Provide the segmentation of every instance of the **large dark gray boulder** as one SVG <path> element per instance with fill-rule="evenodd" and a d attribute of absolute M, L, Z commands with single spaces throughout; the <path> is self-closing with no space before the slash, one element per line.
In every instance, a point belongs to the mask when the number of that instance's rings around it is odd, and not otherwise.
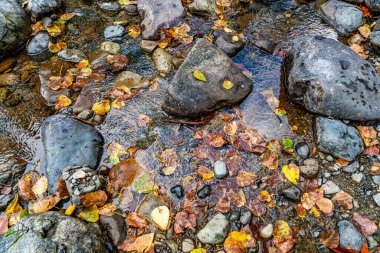
<path fill-rule="evenodd" d="M 364 149 L 363 142 L 357 129 L 353 127 L 345 125 L 342 121 L 335 120 L 322 117 L 318 117 L 316 120 L 316 126 L 317 136 L 318 150 L 332 155 L 333 156 L 338 158 L 342 158 L 348 161 L 354 160 Z"/>
<path fill-rule="evenodd" d="M 363 12 L 357 8 L 355 5 L 341 1 L 337 0 L 330 0 L 322 4 L 320 7 L 319 6 L 323 19 L 336 29 L 340 34 L 347 36 L 351 32 L 352 32 L 362 25 L 364 21 L 362 16 Z"/>
<path fill-rule="evenodd" d="M 42 214 L 26 216 L 8 232 L 8 236 L 3 236 L 0 240 L 0 252 L 7 253 L 39 253 L 43 252 L 56 253 L 62 253 L 60 252 L 71 253 L 79 252 L 86 253 L 102 253 L 107 252 L 105 248 L 101 230 L 97 224 L 89 224 L 79 219 L 68 216 L 58 212 L 48 212 Z"/>
<path fill-rule="evenodd" d="M 23 10 L 16 0 L 2 0 L 0 6 L 0 58 L 5 55 L 19 49 L 25 45 L 28 40 L 31 33 L 30 19 Z"/>
<path fill-rule="evenodd" d="M 42 125 L 41 130 L 42 139 L 45 153 L 45 167 L 46 173 L 49 183 L 49 187 L 51 190 L 55 189 L 55 186 L 64 169 L 69 166 L 86 166 L 95 170 L 97 166 L 102 153 L 102 148 L 103 140 L 101 136 L 93 126 L 72 118 L 70 115 L 59 114 L 50 117 L 45 120 Z"/>
<path fill-rule="evenodd" d="M 374 120 L 380 118 L 380 78 L 374 67 L 352 50 L 339 42 L 332 39 L 319 36 L 308 36 L 294 40 L 289 51 L 286 61 L 287 85 L 287 92 L 290 99 L 295 103 L 302 106 L 310 111 L 324 115 L 333 116 L 338 118 L 354 120 Z"/>
<path fill-rule="evenodd" d="M 164 0 L 166 1 L 158 0 L 139 0 L 137 5 L 139 13 L 144 19 L 141 25 L 143 30 L 142 35 L 144 39 L 159 39 L 158 32 L 159 28 L 166 24 L 168 24 L 172 22 L 176 19 L 184 15 L 185 13 L 181 0 Z"/>
<path fill-rule="evenodd" d="M 61 5 L 61 0 L 29 0 L 27 5 L 27 9 L 30 14 L 35 18 L 40 17 L 45 14 L 48 13 L 52 12 L 58 9 Z"/>
<path fill-rule="evenodd" d="M 253 85 L 252 81 L 242 73 L 226 54 L 207 40 L 201 38 L 194 46 L 174 77 L 167 91 L 167 95 L 162 107 L 166 112 L 172 115 L 181 117 L 194 118 L 208 114 L 225 106 L 233 105 L 240 102 L 251 92 Z M 193 75 L 195 70 L 199 70 L 206 76 L 207 82 L 197 80 Z M 225 80 L 232 82 L 234 86 L 230 89 L 226 89 L 222 86 Z"/>

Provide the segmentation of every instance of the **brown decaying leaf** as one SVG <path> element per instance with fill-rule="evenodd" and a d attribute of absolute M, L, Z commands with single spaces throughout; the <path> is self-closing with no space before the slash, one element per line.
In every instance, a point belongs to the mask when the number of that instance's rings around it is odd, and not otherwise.
<path fill-rule="evenodd" d="M 130 238 L 127 238 L 122 244 L 118 246 L 118 249 L 124 251 L 136 251 L 139 253 L 144 253 L 149 252 L 149 250 L 153 248 L 154 233 L 150 233 L 138 237 L 133 241 L 130 240 Z"/>
<path fill-rule="evenodd" d="M 354 224 L 361 233 L 366 237 L 367 237 L 375 233 L 377 230 L 378 229 L 376 224 L 371 220 L 363 216 L 356 212 L 354 212 L 352 219 Z"/>
<path fill-rule="evenodd" d="M 104 191 L 100 190 L 97 191 L 88 193 L 81 196 L 80 199 L 82 203 L 85 207 L 87 207 L 95 205 L 98 207 L 104 206 L 108 199 L 107 195 Z"/>
<path fill-rule="evenodd" d="M 371 146 L 365 149 L 362 153 L 362 154 L 370 156 L 374 156 L 380 154 L 380 146 L 378 145 L 374 145 L 376 146 Z"/>
<path fill-rule="evenodd" d="M 351 195 L 343 191 L 340 191 L 333 196 L 332 201 L 335 202 L 341 207 L 346 210 L 351 210 L 353 207 L 353 199 Z"/>
<path fill-rule="evenodd" d="M 109 216 L 109 217 L 114 215 L 116 210 L 117 209 L 115 205 L 111 203 L 108 203 L 106 204 L 100 208 L 99 209 L 99 215 L 108 216 Z"/>
<path fill-rule="evenodd" d="M 34 201 L 34 202 L 29 203 L 29 211 L 34 214 L 47 212 L 47 211 L 51 209 L 61 200 L 60 198 L 56 196 L 54 197 L 50 195 L 43 199 Z"/>
<path fill-rule="evenodd" d="M 143 167 L 134 159 L 127 159 L 112 167 L 109 173 L 109 181 L 107 187 L 107 191 L 112 194 L 116 194 L 120 192 L 123 188 L 126 188 L 131 185 L 133 181 L 137 176 L 143 169 Z"/>
<path fill-rule="evenodd" d="M 33 170 L 31 170 L 24 175 L 20 181 L 19 179 L 19 187 L 21 195 L 30 200 L 38 198 L 37 197 L 35 193 L 34 193 L 32 189 L 40 177 L 40 174 L 37 172 Z"/>
<path fill-rule="evenodd" d="M 0 216 L 0 236 L 4 235 L 8 230 L 8 226 L 9 216 L 5 215 L 4 216 Z"/>
<path fill-rule="evenodd" d="M 240 170 L 238 173 L 237 178 L 236 176 L 237 184 L 241 187 L 245 187 L 250 185 L 256 181 L 257 177 L 255 174 L 248 172 Z"/>
<path fill-rule="evenodd" d="M 138 126 L 140 127 L 148 125 L 152 122 L 154 121 L 148 116 L 143 114 L 139 114 L 138 117 Z"/>
<path fill-rule="evenodd" d="M 228 197 L 227 198 L 226 190 L 224 190 L 223 196 L 220 198 L 219 199 L 215 207 L 215 211 L 216 210 L 222 213 L 227 213 L 231 211 L 231 203 Z"/>
<path fill-rule="evenodd" d="M 179 159 L 177 154 L 175 150 L 171 149 L 165 149 L 161 154 L 159 158 L 161 163 L 163 163 L 165 166 L 162 170 L 165 175 L 172 175 L 178 166 L 179 164 Z"/>
<path fill-rule="evenodd" d="M 212 136 L 206 140 L 206 143 L 211 146 L 216 148 L 224 146 L 227 142 L 223 137 L 221 133 L 216 133 L 216 134 Z"/>
<path fill-rule="evenodd" d="M 357 128 L 364 142 L 365 146 L 369 147 L 372 146 L 379 144 L 379 142 L 377 138 L 377 133 L 373 126 L 357 126 Z"/>
<path fill-rule="evenodd" d="M 229 171 L 229 175 L 232 176 L 236 176 L 242 167 L 243 165 L 243 160 L 242 156 L 238 151 L 231 149 L 229 149 L 226 153 L 225 160 L 227 167 Z"/>
<path fill-rule="evenodd" d="M 129 213 L 126 219 L 126 223 L 130 226 L 142 229 L 143 228 L 147 227 L 148 223 L 148 221 L 143 217 L 137 213 L 135 212 Z"/>
<path fill-rule="evenodd" d="M 56 196 L 60 197 L 61 199 L 65 199 L 69 197 L 70 197 L 70 193 L 69 193 L 65 182 L 62 176 L 61 176 L 58 181 L 56 186 L 55 191 Z"/>
<path fill-rule="evenodd" d="M 184 211 L 180 212 L 178 212 L 175 217 L 175 219 L 174 230 L 176 234 L 184 233 L 186 228 L 191 229 L 189 230 L 195 231 L 196 225 L 196 215 L 192 213 L 188 213 Z"/>
<path fill-rule="evenodd" d="M 108 55 L 106 59 L 108 64 L 111 65 L 114 70 L 118 71 L 122 70 L 126 68 L 128 63 L 128 58 L 122 55 L 118 54 L 114 55 Z"/>
<path fill-rule="evenodd" d="M 232 204 L 239 208 L 244 206 L 246 203 L 246 198 L 243 190 L 242 189 L 236 190 L 231 188 L 227 191 L 227 195 Z"/>
<path fill-rule="evenodd" d="M 259 217 L 263 216 L 266 212 L 267 211 L 266 204 L 262 202 L 255 198 L 254 198 L 250 201 L 249 206 L 250 209 L 254 215 Z"/>
<path fill-rule="evenodd" d="M 353 50 L 361 56 L 361 57 L 366 58 L 369 56 L 365 54 L 364 47 L 365 46 L 357 44 L 353 44 L 349 47 Z"/>
<path fill-rule="evenodd" d="M 323 230 L 320 234 L 319 238 L 322 244 L 331 249 L 337 248 L 339 245 L 339 234 L 337 231 L 333 230 Z"/>
<path fill-rule="evenodd" d="M 330 199 L 324 198 L 318 200 L 317 199 L 316 204 L 321 211 L 326 214 L 330 214 L 333 210 L 333 203 Z"/>

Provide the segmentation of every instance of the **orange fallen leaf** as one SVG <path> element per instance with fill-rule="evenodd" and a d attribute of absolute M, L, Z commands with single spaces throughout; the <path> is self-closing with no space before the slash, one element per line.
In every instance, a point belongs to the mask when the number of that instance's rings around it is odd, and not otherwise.
<path fill-rule="evenodd" d="M 242 232 L 236 231 L 232 231 L 228 236 L 224 242 L 224 250 L 228 253 L 246 253 L 248 249 L 248 248 L 257 246 L 256 245 L 256 240 L 250 235 Z"/>
<path fill-rule="evenodd" d="M 138 126 L 140 127 L 148 125 L 154 121 L 148 116 L 143 114 L 139 114 L 138 117 Z"/>
<path fill-rule="evenodd" d="M 129 213 L 126 219 L 126 223 L 130 226 L 142 229 L 148 226 L 148 224 L 147 220 L 136 212 Z"/>
<path fill-rule="evenodd" d="M 346 210 L 351 210 L 353 207 L 353 197 L 349 194 L 343 191 L 340 191 L 333 196 L 332 200 L 333 202 L 337 202 L 337 204 L 341 207 Z"/>
<path fill-rule="evenodd" d="M 241 187 L 245 187 L 250 185 L 256 181 L 257 180 L 257 176 L 253 173 L 248 172 L 240 170 L 238 173 L 237 178 L 236 176 L 237 184 Z"/>
<path fill-rule="evenodd" d="M 326 214 L 330 214 L 333 210 L 333 204 L 331 200 L 326 198 L 323 198 L 318 200 L 317 199 L 316 204 L 321 211 Z"/>
<path fill-rule="evenodd" d="M 322 244 L 329 248 L 333 249 L 338 247 L 339 245 L 339 234 L 337 231 L 333 230 L 323 230 L 320 234 L 319 238 Z"/>
<path fill-rule="evenodd" d="M 24 174 L 24 176 L 19 180 L 19 184 L 20 194 L 24 197 L 30 200 L 38 198 L 37 197 L 35 193 L 34 193 L 32 189 L 33 187 L 41 176 L 40 175 L 39 173 L 33 170 L 30 171 Z"/>
<path fill-rule="evenodd" d="M 35 214 L 39 213 L 43 213 L 48 211 L 54 207 L 54 206 L 62 199 L 56 196 L 54 198 L 51 194 L 43 199 L 34 201 L 30 203 L 29 204 L 29 210 L 30 212 Z"/>
<path fill-rule="evenodd" d="M 115 214 L 116 210 L 117 209 L 115 205 L 111 203 L 108 203 L 106 204 L 100 208 L 99 209 L 99 215 L 108 216 L 113 216 Z"/>
<path fill-rule="evenodd" d="M 366 147 L 374 146 L 375 145 L 379 144 L 379 142 L 377 138 L 377 133 L 373 126 L 357 126 L 357 128 L 363 140 Z"/>
<path fill-rule="evenodd" d="M 150 251 L 153 247 L 154 233 L 150 233 L 138 237 L 134 240 L 133 241 L 129 238 L 126 239 L 122 244 L 118 246 L 118 249 L 124 251 L 135 251 L 138 253 L 145 253 Z"/>
<path fill-rule="evenodd" d="M 105 192 L 101 190 L 99 190 L 97 191 L 88 193 L 81 196 L 80 199 L 82 203 L 85 207 L 87 207 L 95 205 L 98 207 L 104 206 L 107 201 L 108 198 Z"/>

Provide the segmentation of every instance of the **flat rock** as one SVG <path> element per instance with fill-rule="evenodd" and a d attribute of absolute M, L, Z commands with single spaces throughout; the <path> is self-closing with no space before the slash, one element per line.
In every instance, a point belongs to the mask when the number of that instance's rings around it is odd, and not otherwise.
<path fill-rule="evenodd" d="M 190 11 L 190 12 L 203 15 L 204 14 L 206 14 L 211 15 L 215 13 L 216 1 L 214 0 L 194 0 L 188 7 Z"/>
<path fill-rule="evenodd" d="M 313 178 L 317 176 L 319 169 L 318 160 L 313 158 L 309 158 L 309 159 L 304 160 L 302 164 L 299 168 L 302 175 L 307 178 Z"/>
<path fill-rule="evenodd" d="M 327 181 L 326 183 L 322 185 L 323 191 L 324 189 L 324 194 L 329 194 L 327 195 L 338 193 L 340 190 L 339 186 L 338 186 L 332 181 Z"/>
<path fill-rule="evenodd" d="M 337 225 L 339 229 L 339 237 L 340 247 L 344 248 L 348 248 L 360 251 L 365 240 L 363 236 L 356 228 L 352 223 L 346 220 L 341 220 Z"/>
<path fill-rule="evenodd" d="M 320 10 L 323 18 L 334 27 L 337 31 L 343 35 L 347 36 L 351 32 L 352 32 L 358 28 L 363 24 L 363 12 L 357 8 L 355 5 L 341 1 L 337 0 L 330 0 L 320 5 Z"/>
<path fill-rule="evenodd" d="M 326 118 L 322 117 L 317 117 L 316 122 L 317 134 L 318 150 L 327 153 L 335 157 L 344 159 L 348 161 L 353 161 L 364 149 L 364 145 L 362 140 L 357 129 L 353 127 L 347 125 L 340 121 Z"/>
<path fill-rule="evenodd" d="M 286 61 L 287 83 L 287 92 L 290 99 L 295 103 L 302 106 L 308 110 L 317 113 L 344 119 L 357 120 L 374 120 L 380 118 L 380 78 L 374 67 L 371 64 L 349 48 L 337 41 L 332 39 L 320 36 L 306 36 L 293 41 L 291 48 L 288 52 Z"/>
<path fill-rule="evenodd" d="M 94 223 L 87 223 L 81 220 L 64 214 L 59 212 L 46 212 L 46 213 L 34 215 L 29 215 L 24 218 L 12 228 L 11 233 L 7 236 L 1 237 L 0 242 L 0 252 L 34 253 L 41 252 L 57 253 L 60 252 L 85 252 L 100 253 L 107 252 L 105 248 L 102 233 L 98 225 Z"/>
<path fill-rule="evenodd" d="M 230 106 L 239 103 L 251 92 L 253 85 L 252 81 L 242 73 L 225 53 L 213 45 L 207 39 L 200 39 L 192 49 L 182 65 L 180 67 L 172 81 L 167 91 L 167 95 L 162 107 L 166 112 L 172 115 L 181 117 L 194 118 L 208 114 L 225 106 Z M 195 70 L 201 71 L 206 76 L 207 82 L 200 81 L 194 78 L 193 74 Z M 228 90 L 222 87 L 225 79 L 233 83 L 233 87 Z"/>
<path fill-rule="evenodd" d="M 39 32 L 36 36 L 32 38 L 27 47 L 28 57 L 32 60 L 41 62 L 46 60 L 50 58 L 51 57 L 51 53 L 49 50 L 50 35 L 46 32 Z"/>
<path fill-rule="evenodd" d="M 31 27 L 29 18 L 21 7 L 16 0 L 2 0 L 0 7 L 0 57 L 4 56 L 17 50 L 24 46 L 27 42 L 31 33 Z"/>
<path fill-rule="evenodd" d="M 58 114 L 48 118 L 42 123 L 41 132 L 45 155 L 45 165 L 46 175 L 48 179 L 50 189 L 55 189 L 55 186 L 63 170 L 67 167 L 82 166 L 86 166 L 94 170 L 98 164 L 98 163 L 102 153 L 102 147 L 103 141 L 101 136 L 94 127 L 75 119 L 68 115 Z"/>
<path fill-rule="evenodd" d="M 166 24 L 168 24 L 172 22 L 176 19 L 186 14 L 182 5 L 181 0 L 164 0 L 166 1 L 158 0 L 139 0 L 137 7 L 140 14 L 143 18 L 142 24 L 142 37 L 145 39 L 159 39 L 158 32 L 159 28 Z"/>
<path fill-rule="evenodd" d="M 203 243 L 207 244 L 211 244 L 213 245 L 223 243 L 225 239 L 230 228 L 230 223 L 226 217 L 222 214 L 218 213 L 207 223 L 205 227 L 200 230 L 197 234 L 197 238 Z"/>
<path fill-rule="evenodd" d="M 33 16 L 31 17 L 37 18 L 35 17 L 40 17 L 45 14 L 48 13 L 52 12 L 58 9 L 61 5 L 61 0 L 29 0 L 26 8 L 28 12 Z"/>

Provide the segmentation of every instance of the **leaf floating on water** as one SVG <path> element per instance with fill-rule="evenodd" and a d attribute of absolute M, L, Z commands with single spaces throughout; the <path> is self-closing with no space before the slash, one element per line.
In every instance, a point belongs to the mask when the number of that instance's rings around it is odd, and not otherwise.
<path fill-rule="evenodd" d="M 231 88 L 235 85 L 233 83 L 227 80 L 224 80 L 223 84 L 223 88 L 227 90 L 233 89 Z"/>
<path fill-rule="evenodd" d="M 169 222 L 170 216 L 170 212 L 168 207 L 164 206 L 160 206 L 158 207 L 157 207 L 152 211 L 151 216 L 152 222 L 160 229 L 164 231 L 166 231 L 169 227 L 170 223 Z"/>
<path fill-rule="evenodd" d="M 93 222 L 93 223 L 98 221 L 99 219 L 99 211 L 96 205 L 95 205 L 88 207 L 83 210 L 83 211 L 78 214 L 78 217 L 84 220 L 89 222 Z"/>
<path fill-rule="evenodd" d="M 138 253 L 146 253 L 151 251 L 149 250 L 153 249 L 153 247 L 154 233 L 149 233 L 136 238 L 135 240 L 131 240 L 130 238 L 127 238 L 122 244 L 118 246 L 118 249 L 124 251 L 135 251 Z"/>
<path fill-rule="evenodd" d="M 282 141 L 283 145 L 285 149 L 290 149 L 292 148 L 294 144 L 292 140 L 289 138 L 284 138 Z"/>
<path fill-rule="evenodd" d="M 98 115 L 104 115 L 108 112 L 110 111 L 110 101 L 108 100 L 102 100 L 102 101 L 94 103 L 92 110 Z"/>
<path fill-rule="evenodd" d="M 340 207 L 346 210 L 349 210 L 353 208 L 353 197 L 349 194 L 343 191 L 340 191 L 333 196 L 332 201 L 337 203 Z"/>
<path fill-rule="evenodd" d="M 207 82 L 207 80 L 203 73 L 199 70 L 198 69 L 194 71 L 193 75 L 197 80 Z"/>
<path fill-rule="evenodd" d="M 298 184 L 299 174 L 300 176 L 300 171 L 297 165 L 295 164 L 288 164 L 290 165 L 285 165 L 283 166 L 281 171 L 289 181 L 296 185 Z"/>
<path fill-rule="evenodd" d="M 71 99 L 64 95 L 60 95 L 57 99 L 55 105 L 55 109 L 58 110 L 59 110 L 70 105 L 72 103 Z"/>
<path fill-rule="evenodd" d="M 122 189 L 126 189 L 131 186 L 133 182 L 136 178 L 138 174 L 143 172 L 143 168 L 136 160 L 132 159 L 127 159 L 123 161 L 112 167 L 109 173 L 109 179 L 107 187 L 107 191 L 112 194 L 119 194 Z"/>

